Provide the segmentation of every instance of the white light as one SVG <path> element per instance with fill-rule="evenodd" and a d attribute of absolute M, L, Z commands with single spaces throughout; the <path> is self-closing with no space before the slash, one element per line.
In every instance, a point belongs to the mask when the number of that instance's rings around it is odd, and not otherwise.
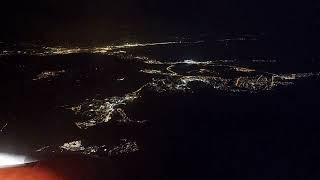
<path fill-rule="evenodd" d="M 0 153 L 0 168 L 11 166 L 15 166 L 22 165 L 27 163 L 34 162 L 31 160 L 27 160 L 29 159 L 25 156 L 21 155 L 17 155 L 4 153 Z"/>

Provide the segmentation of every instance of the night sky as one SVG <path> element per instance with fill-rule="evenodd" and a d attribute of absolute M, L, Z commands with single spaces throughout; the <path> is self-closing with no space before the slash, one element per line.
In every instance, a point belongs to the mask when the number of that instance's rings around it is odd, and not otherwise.
<path fill-rule="evenodd" d="M 35 0 L 24 1 L 13 0 L 5 2 L 1 2 L 1 39 L 32 40 L 43 39 L 52 40 L 81 39 L 85 40 L 96 39 L 107 39 L 111 37 L 116 37 L 131 33 L 143 34 L 174 33 L 224 32 L 240 31 L 243 32 L 258 32 L 265 31 L 276 32 L 297 31 L 307 29 L 314 24 L 317 8 L 314 2 L 310 1 L 287 1 L 265 0 L 261 1 L 249 0 L 242 1 L 230 0 L 219 1 L 207 0 L 120 0 L 113 1 L 105 0 Z"/>

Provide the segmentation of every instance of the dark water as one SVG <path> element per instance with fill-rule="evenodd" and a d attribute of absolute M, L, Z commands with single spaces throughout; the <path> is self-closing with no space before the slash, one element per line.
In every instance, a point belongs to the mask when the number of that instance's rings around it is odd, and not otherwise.
<path fill-rule="evenodd" d="M 69 51 L 41 49 L 39 45 L 30 48 L 18 47 L 5 47 L 0 58 L 1 99 L 0 104 L 1 142 L 1 150 L 21 153 L 44 154 L 73 152 L 103 159 L 118 172 L 111 176 L 120 179 L 215 179 L 318 179 L 320 175 L 317 163 L 319 156 L 319 120 L 318 109 L 320 102 L 319 64 L 316 57 L 310 57 L 285 53 L 273 48 L 268 38 L 264 39 L 259 36 L 234 36 L 211 40 L 182 40 L 186 43 L 166 44 L 147 44 L 131 47 L 113 47 L 107 52 L 96 52 L 90 47 L 80 47 L 81 51 L 74 51 L 74 46 L 64 46 Z M 72 147 L 68 142 L 74 142 Z"/>

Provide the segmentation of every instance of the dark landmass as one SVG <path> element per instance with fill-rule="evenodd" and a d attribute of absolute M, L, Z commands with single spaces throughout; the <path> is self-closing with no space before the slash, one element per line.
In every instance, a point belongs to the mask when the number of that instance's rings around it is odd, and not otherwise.
<path fill-rule="evenodd" d="M 266 91 L 229 93 L 197 82 L 192 83 L 193 91 L 181 93 L 173 91 L 159 94 L 151 89 L 142 90 L 139 98 L 125 107 L 126 116 L 134 120 L 148 120 L 142 124 L 131 122 L 119 123 L 116 117 L 105 123 L 98 124 L 85 130 L 79 129 L 74 122 L 79 116 L 63 106 L 81 103 L 85 99 L 94 97 L 98 99 L 119 96 L 135 91 L 155 77 L 139 72 L 137 68 L 147 67 L 144 63 L 132 61 L 124 61 L 115 56 L 79 54 L 40 57 L 36 56 L 19 56 L 1 57 L 1 84 L 0 121 L 8 124 L 1 133 L 1 148 L 7 150 L 32 153 L 44 146 L 57 146 L 76 140 L 82 140 L 83 146 L 98 145 L 98 151 L 88 155 L 103 157 L 117 172 L 105 175 L 118 179 L 198 179 L 202 178 L 245 179 L 318 179 L 317 159 L 319 158 L 319 136 L 316 130 L 320 127 L 318 115 L 320 84 L 317 76 L 295 81 L 293 85 Z M 44 71 L 57 71 L 62 70 L 61 75 L 51 76 L 42 80 L 34 80 Z M 130 151 L 134 146 L 130 141 L 134 142 L 138 145 L 139 151 Z M 100 151 L 102 144 L 108 151 L 107 155 Z M 97 162 L 96 166 L 105 166 Z M 68 148 L 68 143 L 61 147 Z"/>

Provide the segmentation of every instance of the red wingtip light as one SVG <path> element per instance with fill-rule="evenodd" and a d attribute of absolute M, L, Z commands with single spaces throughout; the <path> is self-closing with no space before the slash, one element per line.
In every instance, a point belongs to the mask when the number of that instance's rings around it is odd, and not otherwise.
<path fill-rule="evenodd" d="M 3 160 L 2 163 L 3 164 L 2 169 L 0 166 L 0 179 L 3 180 L 74 180 L 91 179 L 95 179 L 95 170 L 93 164 L 89 161 L 80 157 L 62 157 L 49 159 L 41 161 L 30 161 L 32 162 L 25 161 L 25 158 L 21 156 L 17 156 L 7 155 L 6 157 L 2 156 L 4 161 L 6 159 L 7 165 Z"/>

